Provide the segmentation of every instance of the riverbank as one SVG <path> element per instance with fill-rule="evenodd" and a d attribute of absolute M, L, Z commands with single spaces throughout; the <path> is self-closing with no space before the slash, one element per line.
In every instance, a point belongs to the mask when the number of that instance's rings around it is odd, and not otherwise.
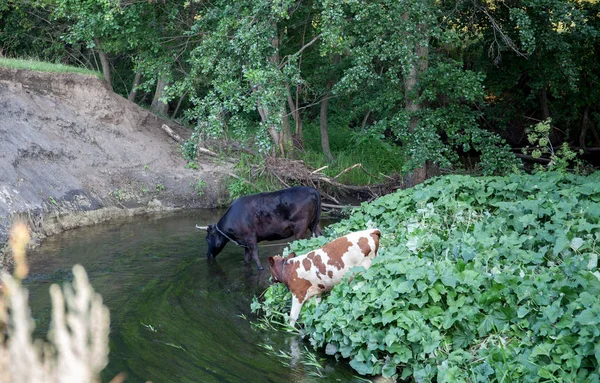
<path fill-rule="evenodd" d="M 187 138 L 190 132 L 155 115 L 107 89 L 102 81 L 93 75 L 66 73 L 47 73 L 20 69 L 0 68 L 0 249 L 0 269 L 10 264 L 10 256 L 5 256 L 9 225 L 16 219 L 24 219 L 32 231 L 35 243 L 44 237 L 77 227 L 90 225 L 120 217 L 185 209 L 218 207 L 226 201 L 227 192 L 222 179 L 232 169 L 229 162 L 213 159 L 197 162 L 197 169 L 187 169 L 178 144 L 169 137 L 161 127 L 167 123 L 180 137 Z"/>

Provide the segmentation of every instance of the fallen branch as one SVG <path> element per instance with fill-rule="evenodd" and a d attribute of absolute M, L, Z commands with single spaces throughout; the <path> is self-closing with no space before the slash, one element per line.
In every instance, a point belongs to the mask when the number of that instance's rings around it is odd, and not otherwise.
<path fill-rule="evenodd" d="M 536 158 L 532 156 L 527 155 L 518 153 L 514 153 L 515 156 L 522 159 L 534 162 L 542 163 L 546 164 L 551 162 L 551 160 L 547 158 L 543 158 L 543 157 Z"/>
<path fill-rule="evenodd" d="M 360 207 L 361 206 L 347 205 L 336 205 L 324 203 L 321 203 L 322 208 L 323 207 L 337 209 L 344 209 L 349 208 L 351 209 Z"/>
<path fill-rule="evenodd" d="M 182 141 L 181 137 L 173 131 L 170 127 L 165 124 L 164 123 L 161 127 L 172 139 L 179 143 Z"/>
<path fill-rule="evenodd" d="M 326 165 L 322 167 L 311 172 L 311 174 L 315 174 L 329 167 L 327 166 L 329 165 Z"/>
<path fill-rule="evenodd" d="M 276 173 L 272 173 L 285 187 L 290 188 L 290 186 L 279 177 Z"/>
<path fill-rule="evenodd" d="M 363 166 L 359 163 L 357 163 L 345 169 L 337 175 L 331 179 L 335 180 L 336 179 L 345 173 L 357 167 L 361 167 Z"/>
<path fill-rule="evenodd" d="M 198 152 L 214 157 L 218 157 L 218 154 L 215 153 L 207 149 L 200 147 L 197 148 Z"/>

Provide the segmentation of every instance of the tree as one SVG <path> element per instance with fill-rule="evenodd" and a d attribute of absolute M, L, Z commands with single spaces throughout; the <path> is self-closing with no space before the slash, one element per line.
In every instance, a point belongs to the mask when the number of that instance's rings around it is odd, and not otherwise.
<path fill-rule="evenodd" d="M 256 1 L 217 1 L 196 16 L 197 21 L 191 32 L 201 37 L 201 42 L 193 52 L 190 61 L 190 75 L 210 78 L 210 90 L 204 94 L 198 94 L 198 90 L 193 87 L 187 89 L 196 105 L 193 111 L 187 113 L 198 120 L 197 130 L 209 135 L 222 135 L 226 130 L 235 137 L 243 137 L 258 121 L 260 128 L 255 137 L 255 142 L 263 152 L 270 152 L 272 148 L 278 148 L 280 155 L 284 155 L 291 146 L 291 130 L 288 118 L 288 106 L 296 125 L 296 134 L 301 136 L 302 126 L 298 105 L 299 89 L 301 82 L 299 64 L 301 53 L 317 41 L 318 36 L 303 44 L 300 48 L 290 49 L 287 44 L 293 27 L 289 25 L 293 14 L 303 7 L 301 2 L 286 1 L 276 4 L 266 0 Z M 295 87 L 296 100 L 291 96 Z"/>
<path fill-rule="evenodd" d="M 428 165 L 434 163 L 447 166 L 457 162 L 456 145 L 471 145 L 484 154 L 490 144 L 496 147 L 500 142 L 498 137 L 481 131 L 476 120 L 478 113 L 474 107 L 465 107 L 464 103 L 473 103 L 482 97 L 481 78 L 455 64 L 441 53 L 444 46 L 455 43 L 448 37 L 459 32 L 450 25 L 444 25 L 445 15 L 442 4 L 431 1 L 402 1 L 380 0 L 367 3 L 356 0 L 347 2 L 323 1 L 323 22 L 321 28 L 326 43 L 325 51 L 348 52 L 353 63 L 345 72 L 337 87 L 337 91 L 352 91 L 371 86 L 383 80 L 391 82 L 404 97 L 387 116 L 380 116 L 379 124 L 400 138 L 409 158 L 405 169 L 411 172 L 408 184 L 416 184 L 427 178 Z M 468 124 L 453 131 L 448 129 L 440 118 L 449 111 L 459 111 L 461 121 Z M 456 97 L 443 97 L 449 87 L 454 88 Z M 449 76 L 453 79 L 453 83 L 437 81 Z M 491 167 L 488 171 L 495 171 L 500 164 L 496 162 Z M 433 85 L 434 93 L 423 93 Z M 442 76 L 435 78 L 427 73 L 435 73 Z M 452 73 L 445 73 L 445 69 L 452 69 Z M 462 87 L 470 92 L 459 92 Z M 428 79 L 426 87 L 424 78 Z"/>

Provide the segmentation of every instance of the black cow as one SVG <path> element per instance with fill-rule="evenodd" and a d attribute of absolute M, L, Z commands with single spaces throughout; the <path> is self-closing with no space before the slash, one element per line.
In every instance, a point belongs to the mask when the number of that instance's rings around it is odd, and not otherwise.
<path fill-rule="evenodd" d="M 263 269 L 258 256 L 258 243 L 265 240 L 276 240 L 288 238 L 292 236 L 296 239 L 305 238 L 307 228 L 311 230 L 313 237 L 322 235 L 319 224 L 321 209 L 321 201 L 319 192 L 313 188 L 300 186 L 274 192 L 262 193 L 241 197 L 234 201 L 230 207 L 217 224 L 198 228 L 207 230 L 208 258 L 215 257 L 220 253 L 227 243 L 231 241 L 237 245 L 245 248 L 244 260 L 248 264 L 251 257 L 256 263 L 259 270 Z"/>

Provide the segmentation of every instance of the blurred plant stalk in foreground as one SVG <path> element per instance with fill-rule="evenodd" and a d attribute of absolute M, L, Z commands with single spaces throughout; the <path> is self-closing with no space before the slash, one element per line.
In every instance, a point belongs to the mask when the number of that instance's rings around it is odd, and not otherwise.
<path fill-rule="evenodd" d="M 52 303 L 52 320 L 48 335 L 49 342 L 31 339 L 34 325 L 28 304 L 28 292 L 20 284 L 29 271 L 25 256 L 25 250 L 30 238 L 28 227 L 23 223 L 15 223 L 11 229 L 9 243 L 15 262 L 15 268 L 12 276 L 2 271 L 1 277 L 0 306 L 0 382 L 33 382 L 37 383 L 54 382 L 99 382 L 99 374 L 108 362 L 109 309 L 103 305 L 101 296 L 93 291 L 84 269 L 80 264 L 73 267 L 73 282 L 64 286 L 62 290 L 58 285 L 51 285 L 50 292 Z"/>

